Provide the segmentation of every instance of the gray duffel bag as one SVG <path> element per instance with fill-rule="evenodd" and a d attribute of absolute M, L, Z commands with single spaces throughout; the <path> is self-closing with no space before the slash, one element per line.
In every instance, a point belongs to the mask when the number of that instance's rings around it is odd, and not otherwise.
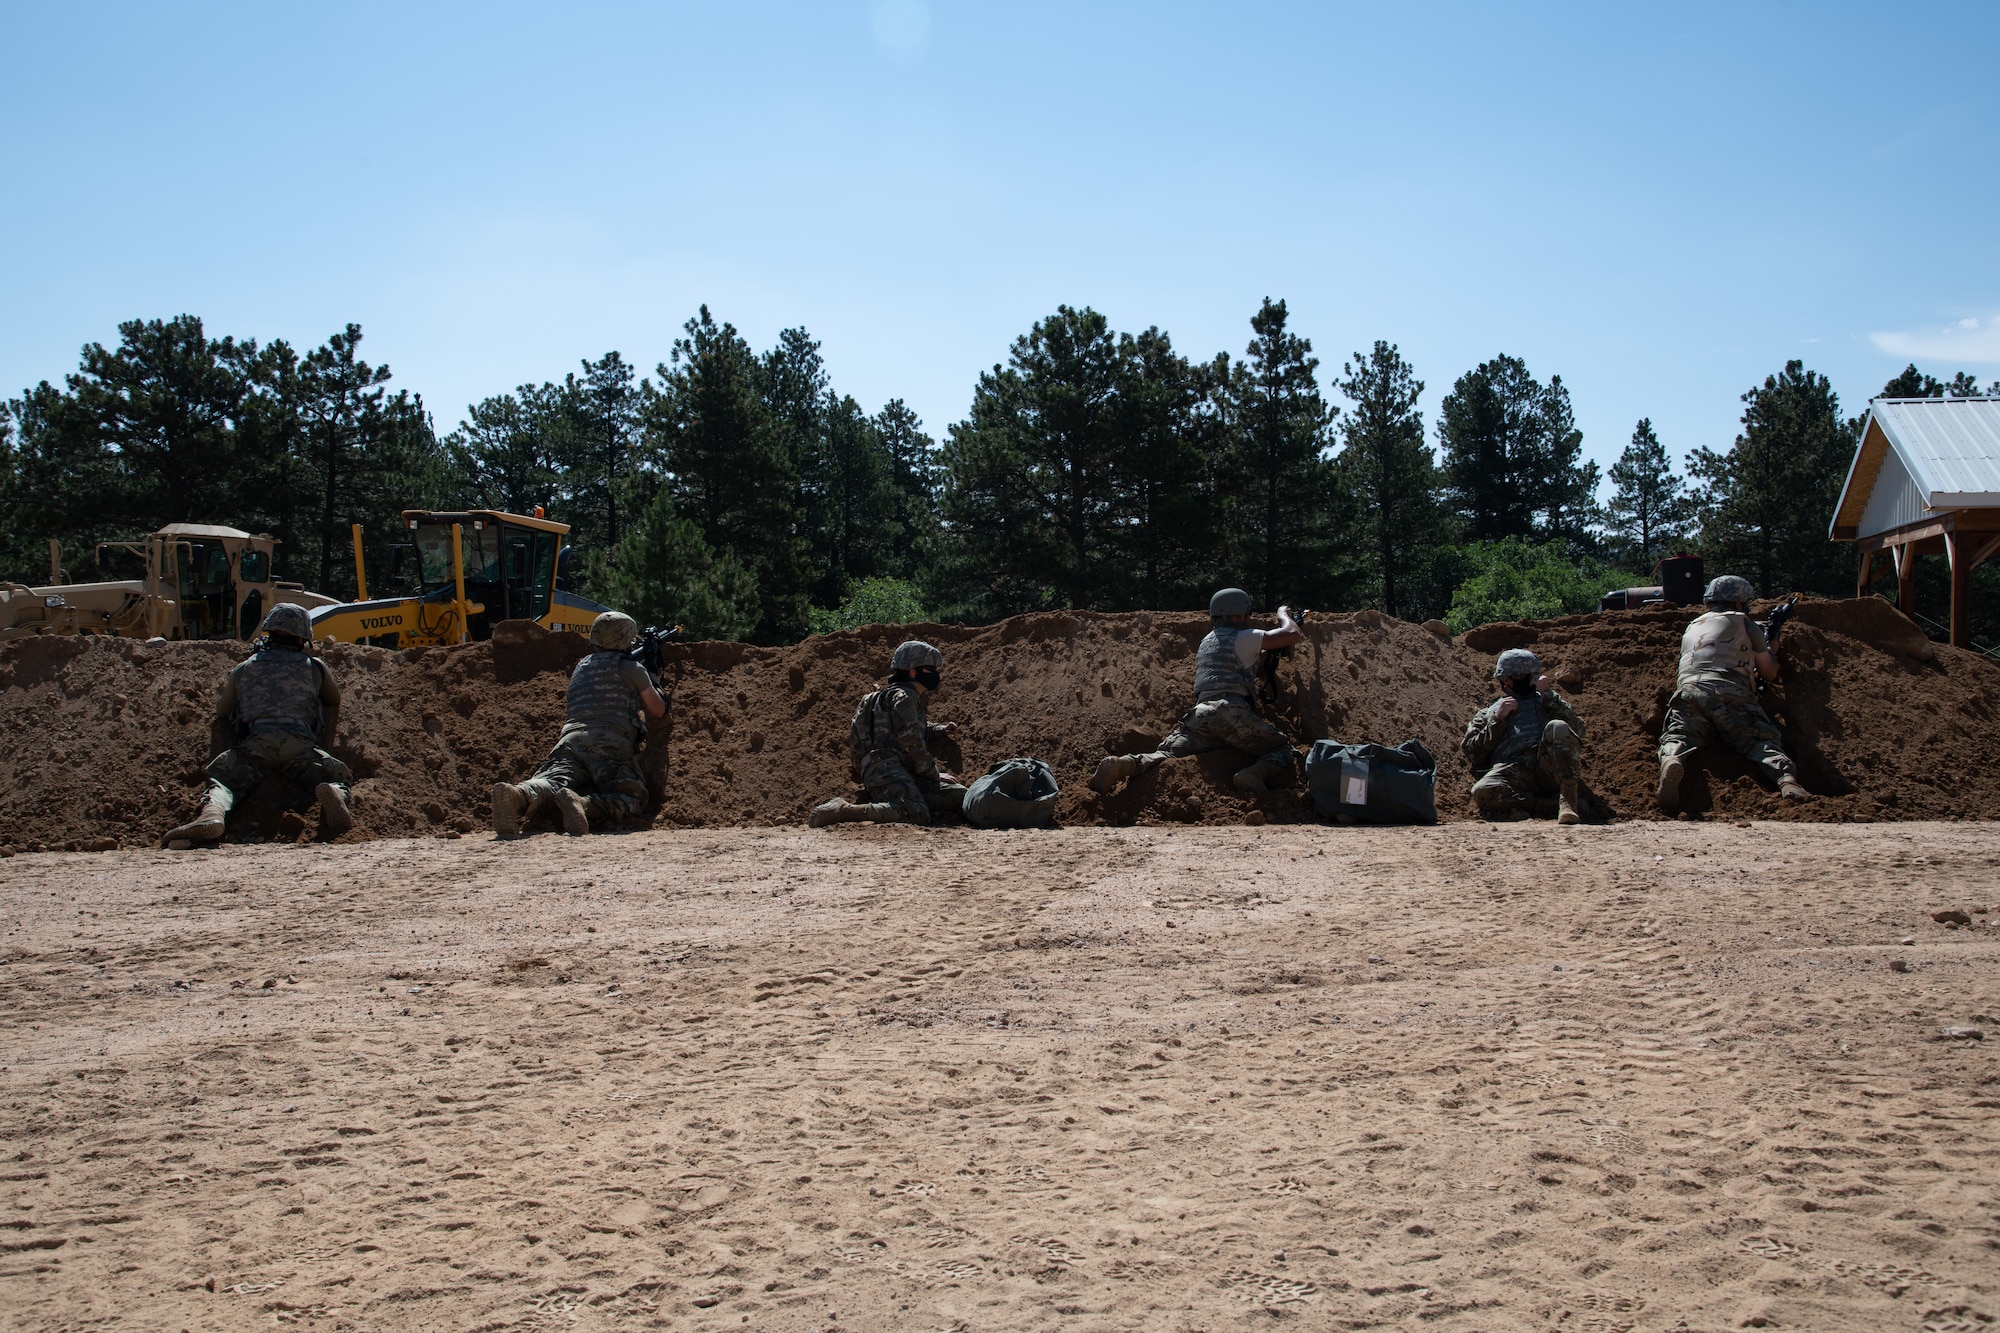
<path fill-rule="evenodd" d="M 963 804 L 963 816 L 970 825 L 982 828 L 1054 828 L 1055 806 L 1061 790 L 1049 765 L 1037 758 L 1017 757 L 998 761 L 968 787 Z"/>

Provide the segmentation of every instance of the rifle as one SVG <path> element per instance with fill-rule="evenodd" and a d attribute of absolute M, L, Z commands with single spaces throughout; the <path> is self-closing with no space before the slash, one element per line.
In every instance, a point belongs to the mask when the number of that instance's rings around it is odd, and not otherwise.
<path fill-rule="evenodd" d="M 1779 636 L 1785 624 L 1794 614 L 1800 594 L 1794 593 L 1771 609 L 1763 624 L 1768 651 L 1775 652 Z M 1760 697 L 1768 693 L 1770 684 L 1758 674 L 1755 680 L 1756 692 Z"/>
<path fill-rule="evenodd" d="M 681 625 L 669 627 L 648 627 L 640 631 L 639 641 L 626 655 L 627 659 L 640 663 L 652 677 L 658 678 L 662 669 L 662 645 L 681 637 L 685 631 Z"/>
<path fill-rule="evenodd" d="M 1294 645 L 1289 645 L 1283 648 L 1268 650 L 1261 653 L 1258 668 L 1258 702 L 1268 708 L 1275 707 L 1277 700 L 1276 686 L 1279 659 L 1291 659 Z M 1296 623 L 1303 629 L 1309 611 L 1301 610 L 1296 613 Z"/>
<path fill-rule="evenodd" d="M 1774 607 L 1768 614 L 1763 626 L 1768 649 L 1774 652 L 1782 628 L 1795 612 L 1801 594 L 1794 593 Z"/>

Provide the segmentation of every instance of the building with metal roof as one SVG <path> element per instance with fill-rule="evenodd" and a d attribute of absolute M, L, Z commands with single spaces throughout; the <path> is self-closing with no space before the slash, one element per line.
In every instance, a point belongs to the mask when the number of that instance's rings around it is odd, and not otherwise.
<path fill-rule="evenodd" d="M 1972 569 L 2000 551 L 2000 398 L 1881 399 L 1871 402 L 1859 443 L 1829 529 L 1832 540 L 1855 542 L 1859 561 L 1858 592 L 1865 596 L 1877 555 L 1889 551 L 1898 577 L 1898 604 L 1907 614 L 1914 611 L 1915 556 L 1943 553 L 1951 564 L 1950 642 L 1969 648 L 1969 580 Z"/>

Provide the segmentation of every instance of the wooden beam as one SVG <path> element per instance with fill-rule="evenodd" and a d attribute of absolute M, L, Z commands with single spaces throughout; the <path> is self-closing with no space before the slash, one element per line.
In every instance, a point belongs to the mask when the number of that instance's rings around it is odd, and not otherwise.
<path fill-rule="evenodd" d="M 1970 568 L 1975 569 L 1980 565 L 2000 551 L 2000 534 L 1996 534 L 1988 539 L 1977 548 L 1970 561 Z"/>
<path fill-rule="evenodd" d="M 2000 509 L 1975 509 L 1971 510 L 1947 510 L 1899 527 L 1856 539 L 1857 549 L 1878 550 L 1915 541 L 1940 537 L 1951 532 L 2000 533 Z"/>
<path fill-rule="evenodd" d="M 1970 630 L 1969 579 L 1972 566 L 1972 547 L 1977 538 L 1972 535 L 1953 532 L 1947 536 L 1947 552 L 1950 563 L 1951 582 L 1950 641 L 1954 647 L 1971 648 Z"/>
<path fill-rule="evenodd" d="M 1915 573 L 1916 555 L 1912 546 L 1907 543 L 1891 547 L 1898 582 L 1897 608 L 1914 623 L 1916 613 L 1915 590 Z"/>
<path fill-rule="evenodd" d="M 1877 553 L 1873 551 L 1861 551 L 1859 555 L 1859 567 L 1856 594 L 1857 598 L 1865 598 L 1868 594 L 1873 566 Z"/>

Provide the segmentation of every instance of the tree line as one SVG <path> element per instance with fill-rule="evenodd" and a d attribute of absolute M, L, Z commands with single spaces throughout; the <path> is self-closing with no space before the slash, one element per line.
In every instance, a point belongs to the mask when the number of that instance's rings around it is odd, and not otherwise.
<path fill-rule="evenodd" d="M 562 377 L 484 399 L 441 435 L 422 400 L 360 357 L 361 328 L 351 324 L 315 349 L 208 336 L 199 318 L 126 322 L 114 348 L 91 343 L 61 388 L 41 382 L 0 412 L 0 577 L 41 582 L 50 536 L 81 547 L 177 521 L 217 521 L 279 537 L 281 573 L 336 597 L 354 593 L 348 525 L 363 524 L 372 567 L 385 568 L 401 508 L 542 508 L 571 525 L 578 590 L 653 622 L 681 621 L 697 634 L 778 643 L 849 624 L 926 618 L 980 622 L 1035 609 L 1199 608 L 1216 585 L 1241 583 L 1266 609 L 1280 603 L 1471 623 L 1590 610 L 1603 590 L 1647 581 L 1661 556 L 1690 548 L 1774 591 L 1852 592 L 1852 555 L 1825 535 L 1858 431 L 1825 378 L 1794 361 L 1744 394 L 1741 429 L 1729 448 L 1693 448 L 1681 473 L 1646 419 L 1605 475 L 1585 457 L 1567 385 L 1503 353 L 1459 375 L 1428 424 L 1419 404 L 1425 385 L 1395 345 L 1382 340 L 1325 370 L 1281 301 L 1264 300 L 1241 352 L 1188 357 L 1159 329 L 1117 332 L 1100 312 L 1064 306 L 1034 324 L 974 386 L 969 412 L 935 441 L 899 399 L 872 413 L 834 387 L 815 339 L 794 327 L 761 353 L 703 306 L 649 377 L 612 350 Z M 1979 393 L 1969 376 L 1941 382 L 1910 367 L 1883 390 L 1899 397 Z"/>

